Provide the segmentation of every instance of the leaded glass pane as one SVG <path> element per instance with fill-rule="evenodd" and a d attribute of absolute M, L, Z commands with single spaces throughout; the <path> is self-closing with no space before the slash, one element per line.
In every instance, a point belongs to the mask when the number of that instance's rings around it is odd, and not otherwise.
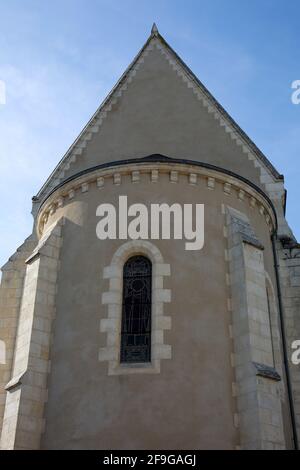
<path fill-rule="evenodd" d="M 150 260 L 143 256 L 133 256 L 125 263 L 123 271 L 123 293 L 122 316 L 121 343 L 121 362 L 125 363 L 151 362 L 151 292 L 152 268 Z"/>

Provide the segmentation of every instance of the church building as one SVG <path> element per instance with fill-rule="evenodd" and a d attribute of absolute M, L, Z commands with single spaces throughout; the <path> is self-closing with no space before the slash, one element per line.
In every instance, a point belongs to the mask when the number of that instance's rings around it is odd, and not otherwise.
<path fill-rule="evenodd" d="M 300 248 L 285 218 L 286 194 L 283 177 L 217 101 L 160 34 L 155 24 L 145 44 L 33 199 L 33 231 L 2 268 L 0 296 L 0 340 L 2 347 L 0 366 L 0 449 L 296 449 L 300 442 L 300 365 L 293 359 L 300 336 Z M 202 249 L 186 249 L 186 240 L 181 236 L 130 237 L 122 230 L 106 238 L 97 236 L 97 226 L 106 207 L 119 207 L 120 198 L 126 196 L 128 208 L 145 205 L 150 219 L 151 207 L 169 208 L 170 231 L 176 231 L 172 207 L 202 206 L 204 238 Z M 116 218 L 125 217 L 125 210 L 120 210 Z"/>

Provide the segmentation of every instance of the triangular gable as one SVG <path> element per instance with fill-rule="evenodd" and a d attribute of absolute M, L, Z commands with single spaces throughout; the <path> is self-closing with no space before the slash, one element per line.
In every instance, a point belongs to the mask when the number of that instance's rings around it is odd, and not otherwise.
<path fill-rule="evenodd" d="M 278 182 L 282 186 L 282 177 L 258 148 L 215 99 L 201 82 L 197 78 L 158 32 L 154 24 L 149 38 L 143 47 L 112 90 L 94 114 L 90 120 L 49 177 L 34 199 L 36 201 L 42 201 L 47 194 L 51 191 L 68 176 L 68 172 L 74 163 L 80 159 L 84 151 L 88 146 L 94 134 L 97 134 L 108 114 L 119 99 L 126 91 L 129 85 L 134 79 L 150 51 L 156 48 L 162 55 L 177 74 L 193 92 L 196 97 L 224 130 L 245 155 L 245 157 L 252 161 L 255 167 L 260 170 L 260 179 L 262 184 L 269 185 Z"/>

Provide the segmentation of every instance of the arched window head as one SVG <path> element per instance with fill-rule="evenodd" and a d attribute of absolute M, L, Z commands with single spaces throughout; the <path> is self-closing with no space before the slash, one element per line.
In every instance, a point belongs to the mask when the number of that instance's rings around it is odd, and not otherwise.
<path fill-rule="evenodd" d="M 110 265 L 104 267 L 103 278 L 109 281 L 109 290 L 102 293 L 102 304 L 108 307 L 108 317 L 100 319 L 100 331 L 107 334 L 105 346 L 99 349 L 99 361 L 104 361 L 108 363 L 108 375 L 160 373 L 161 360 L 171 359 L 172 353 L 171 345 L 166 343 L 164 331 L 171 329 L 171 317 L 165 314 L 164 310 L 165 304 L 171 302 L 171 290 L 164 288 L 164 280 L 171 275 L 171 266 L 164 262 L 162 254 L 154 244 L 146 240 L 131 240 L 119 246 L 113 255 Z M 133 282 L 134 280 L 143 282 Z"/>
<path fill-rule="evenodd" d="M 122 311 L 121 336 L 121 340 L 120 363 L 142 363 L 151 362 L 151 307 L 152 285 L 152 265 L 150 260 L 144 256 L 137 255 L 128 259 L 123 268 L 123 288 Z"/>

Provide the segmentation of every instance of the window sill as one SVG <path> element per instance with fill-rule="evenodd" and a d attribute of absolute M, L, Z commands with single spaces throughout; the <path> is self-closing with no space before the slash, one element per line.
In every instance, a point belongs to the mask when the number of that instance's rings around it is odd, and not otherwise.
<path fill-rule="evenodd" d="M 110 361 L 109 366 L 108 375 L 123 375 L 138 374 L 142 373 L 147 374 L 151 374 L 160 373 L 160 360 L 153 360 L 152 362 L 146 363 L 120 363 L 117 361 Z"/>

